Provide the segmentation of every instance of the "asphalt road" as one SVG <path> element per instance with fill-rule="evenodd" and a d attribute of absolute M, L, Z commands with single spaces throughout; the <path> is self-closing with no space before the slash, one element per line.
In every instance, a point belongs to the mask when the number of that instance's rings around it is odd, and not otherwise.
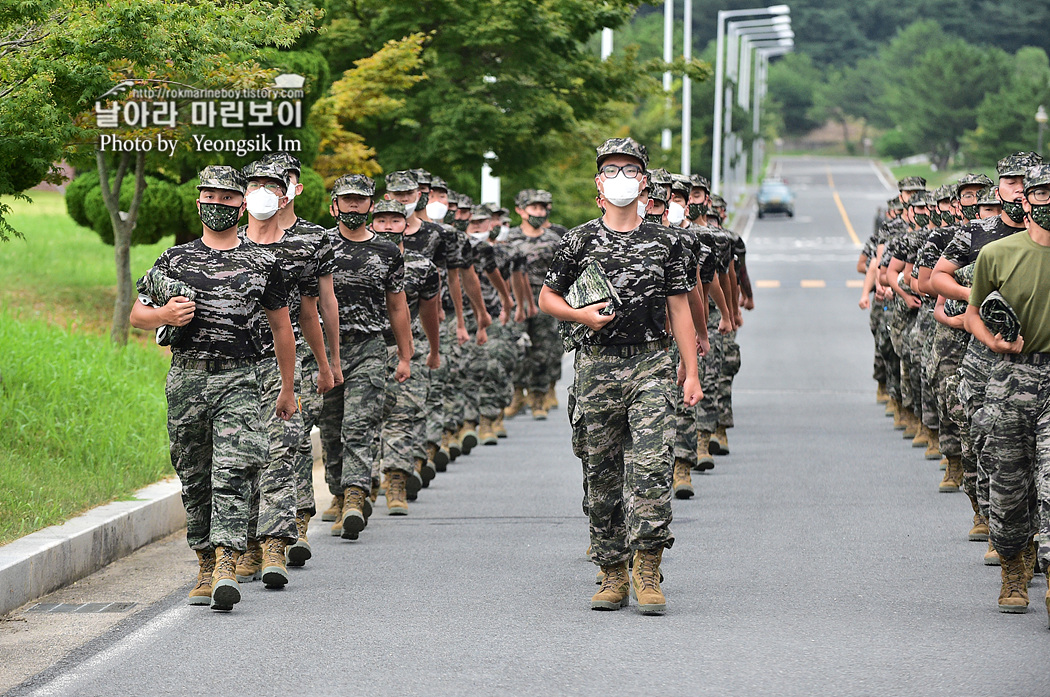
<path fill-rule="evenodd" d="M 983 545 L 967 542 L 970 508 L 963 494 L 938 494 L 939 471 L 895 431 L 875 402 L 867 314 L 857 309 L 856 247 L 847 229 L 862 239 L 869 234 L 876 206 L 891 195 L 866 160 L 783 159 L 779 169 L 798 194 L 796 217 L 757 220 L 749 231 L 749 262 L 758 304 L 739 333 L 744 363 L 736 384 L 736 428 L 730 431 L 731 456 L 718 458 L 714 471 L 696 478 L 697 498 L 674 503 L 676 546 L 665 555 L 667 615 L 644 618 L 632 609 L 602 614 L 588 609 L 596 569 L 584 558 L 588 528 L 580 510 L 581 468 L 571 453 L 564 409 L 544 423 L 519 418 L 509 423 L 510 439 L 458 460 L 423 493 L 407 518 L 388 518 L 379 506 L 360 542 L 331 538 L 319 519 L 310 530 L 316 556 L 281 593 L 246 584 L 242 603 L 228 616 L 185 604 L 185 584 L 15 690 L 15 694 L 64 695 L 240 694 L 383 695 L 1041 695 L 1050 694 L 1050 675 L 1045 662 L 1050 639 L 1038 576 L 1029 615 L 1004 615 L 997 612 L 998 569 L 981 565 Z"/>

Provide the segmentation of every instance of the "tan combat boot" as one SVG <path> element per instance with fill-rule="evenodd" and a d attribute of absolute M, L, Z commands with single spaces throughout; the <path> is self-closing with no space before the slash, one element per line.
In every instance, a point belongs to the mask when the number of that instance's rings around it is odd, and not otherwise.
<path fill-rule="evenodd" d="M 912 442 L 912 448 L 927 448 L 930 444 L 930 431 L 926 425 L 920 422 L 918 425 L 917 433 Z"/>
<path fill-rule="evenodd" d="M 673 491 L 676 498 L 681 499 L 687 499 L 692 497 L 696 493 L 691 482 L 690 464 L 685 459 L 677 458 L 674 463 L 673 478 Z"/>
<path fill-rule="evenodd" d="M 477 446 L 479 441 L 477 429 L 477 423 L 473 421 L 465 421 L 462 426 L 459 432 L 459 437 L 461 445 L 462 454 L 469 455 L 473 448 Z"/>
<path fill-rule="evenodd" d="M 329 507 L 323 511 L 321 520 L 325 522 L 332 522 L 340 520 L 343 504 L 343 495 L 333 495 L 332 501 Z"/>
<path fill-rule="evenodd" d="M 929 444 L 924 454 L 925 460 L 936 460 L 940 459 L 942 455 L 940 451 L 939 442 L 939 431 L 928 429 Z"/>
<path fill-rule="evenodd" d="M 514 389 L 511 404 L 504 409 L 504 413 L 507 418 L 512 418 L 518 414 L 526 406 L 526 399 L 524 389 L 520 386 L 515 386 Z"/>
<path fill-rule="evenodd" d="M 230 548 L 221 546 L 216 548 L 212 584 L 211 609 L 218 611 L 230 611 L 236 603 L 240 602 L 240 591 L 236 576 L 237 553 Z"/>
<path fill-rule="evenodd" d="M 435 457 L 435 466 L 438 472 L 443 472 L 447 471 L 447 466 L 452 460 L 450 444 L 451 442 L 451 436 L 445 431 L 442 436 L 438 454 Z M 441 458 L 446 461 L 440 462 Z"/>
<path fill-rule="evenodd" d="M 211 602 L 213 573 L 215 568 L 215 555 L 212 549 L 206 550 L 196 550 L 199 564 L 199 570 L 195 587 L 190 591 L 188 605 L 209 605 Z"/>
<path fill-rule="evenodd" d="M 885 383 L 877 383 L 876 399 L 877 403 L 882 404 L 886 404 L 889 400 L 889 396 L 885 388 Z"/>
<path fill-rule="evenodd" d="M 340 495 L 337 497 L 339 504 L 338 513 L 333 524 L 330 529 L 330 534 L 337 537 L 342 535 L 342 514 L 345 503 L 345 499 L 344 495 Z M 335 503 L 335 499 L 333 499 L 333 503 Z"/>
<path fill-rule="evenodd" d="M 948 462 L 948 458 L 946 456 L 941 458 L 939 465 L 939 470 L 942 471 L 946 471 Z"/>
<path fill-rule="evenodd" d="M 450 455 L 450 461 L 453 461 L 459 457 L 463 452 L 461 443 L 459 439 L 459 435 L 458 431 L 449 431 L 447 434 L 449 440 L 447 445 Z"/>
<path fill-rule="evenodd" d="M 281 589 L 288 583 L 289 579 L 286 567 L 286 542 L 283 538 L 273 537 L 266 537 L 263 541 L 263 558 L 261 578 L 266 588 L 273 589 Z"/>
<path fill-rule="evenodd" d="M 1027 612 L 1029 601 L 1025 565 L 1025 561 L 1022 554 L 1018 554 L 1013 557 L 1001 559 L 1001 574 L 1002 584 L 998 602 L 1000 612 L 1018 614 Z"/>
<path fill-rule="evenodd" d="M 1045 597 L 1045 603 L 1048 615 L 1048 623 L 1050 623 L 1050 570 L 1047 570 L 1046 575 L 1048 582 L 1048 588 Z"/>
<path fill-rule="evenodd" d="M 697 463 L 694 468 L 698 471 L 706 471 L 714 468 L 714 460 L 710 452 L 710 448 L 711 432 L 698 432 L 697 439 Z"/>
<path fill-rule="evenodd" d="M 529 390 L 529 403 L 533 419 L 536 420 L 546 420 L 548 417 L 547 399 L 545 391 L 535 391 Z"/>
<path fill-rule="evenodd" d="M 1031 538 L 1022 552 L 1022 558 L 1025 569 L 1025 588 L 1031 583 L 1035 576 L 1038 558 L 1038 547 L 1033 537 Z"/>
<path fill-rule="evenodd" d="M 897 410 L 897 401 L 891 398 L 887 400 L 884 416 L 891 418 L 895 418 Z"/>
<path fill-rule="evenodd" d="M 312 551 L 307 537 L 308 527 L 311 516 L 309 513 L 304 511 L 297 515 L 295 520 L 298 538 L 296 542 L 287 548 L 286 553 L 286 561 L 288 566 L 297 567 L 302 567 L 312 557 Z"/>
<path fill-rule="evenodd" d="M 729 455 L 729 451 L 727 430 L 725 426 L 719 425 L 716 429 L 710 442 L 710 452 L 714 455 Z"/>
<path fill-rule="evenodd" d="M 480 443 L 484 445 L 498 445 L 498 439 L 494 431 L 492 419 L 482 416 L 479 423 L 478 436 Z"/>
<path fill-rule="evenodd" d="M 348 487 L 344 493 L 345 498 L 341 521 L 342 532 L 341 536 L 345 539 L 354 540 L 358 539 L 360 533 L 366 526 L 365 505 L 367 498 L 365 491 L 357 487 Z"/>
<path fill-rule="evenodd" d="M 643 614 L 662 614 L 666 608 L 666 600 L 660 586 L 661 579 L 660 566 L 663 551 L 663 547 L 650 550 L 637 550 L 634 554 L 631 575 L 631 592 L 637 603 L 639 611 Z"/>
<path fill-rule="evenodd" d="M 944 476 L 940 484 L 938 489 L 940 493 L 950 493 L 959 491 L 962 484 L 963 470 L 960 457 L 950 457 Z"/>
<path fill-rule="evenodd" d="M 501 413 L 493 422 L 493 430 L 498 439 L 503 439 L 509 437 L 504 424 L 504 415 Z"/>
<path fill-rule="evenodd" d="M 906 418 L 906 411 L 901 403 L 897 401 L 893 401 L 893 426 L 895 430 L 903 430 L 907 427 Z"/>
<path fill-rule="evenodd" d="M 976 498 L 971 495 L 970 498 L 973 511 L 974 511 L 973 526 L 969 532 L 968 537 L 969 541 L 987 541 L 989 537 L 988 521 L 981 515 Z"/>
<path fill-rule="evenodd" d="M 260 578 L 263 558 L 262 546 L 259 540 L 249 539 L 247 543 L 247 549 L 238 559 L 235 567 L 236 579 L 239 583 L 252 582 Z"/>
<path fill-rule="evenodd" d="M 435 478 L 438 470 L 437 462 L 439 458 L 444 458 L 444 464 L 447 464 L 447 453 L 442 453 L 438 445 L 429 442 L 426 447 L 427 459 L 423 466 L 421 473 L 424 488 L 428 487 L 430 482 Z"/>
<path fill-rule="evenodd" d="M 388 487 L 386 491 L 386 500 L 389 515 L 393 515 L 400 516 L 408 514 L 408 508 L 406 488 L 406 482 L 407 476 L 405 472 L 398 470 L 394 470 L 389 473 Z"/>
<path fill-rule="evenodd" d="M 1001 560 L 999 554 L 993 546 L 989 539 L 988 545 L 988 549 L 983 557 L 983 561 L 984 565 L 993 566 L 1001 566 Z"/>
<path fill-rule="evenodd" d="M 629 604 L 629 595 L 630 581 L 626 562 L 610 566 L 601 566 L 600 574 L 601 578 L 599 591 L 591 598 L 591 610 L 617 610 Z"/>
<path fill-rule="evenodd" d="M 912 411 L 905 409 L 902 417 L 905 427 L 902 434 L 902 438 L 905 440 L 912 440 L 917 436 L 921 425 Z"/>
<path fill-rule="evenodd" d="M 544 406 L 548 411 L 559 408 L 559 403 L 556 394 L 556 382 L 551 382 L 548 389 L 545 393 Z"/>

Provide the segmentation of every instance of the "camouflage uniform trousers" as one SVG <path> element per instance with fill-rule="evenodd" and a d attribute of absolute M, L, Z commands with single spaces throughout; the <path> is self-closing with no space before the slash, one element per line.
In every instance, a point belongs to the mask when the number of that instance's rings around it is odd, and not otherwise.
<path fill-rule="evenodd" d="M 989 524 L 991 543 L 1002 557 L 1013 557 L 1022 551 L 1031 535 L 1043 533 L 1039 551 L 1040 568 L 1050 561 L 1050 545 L 1045 535 L 1050 529 L 1045 513 L 1050 502 L 1050 365 L 1037 365 L 1024 362 L 1025 357 L 1018 355 L 1019 362 L 1004 360 L 994 365 L 990 373 L 983 407 L 974 418 L 986 435 L 979 458 L 990 479 Z"/>
<path fill-rule="evenodd" d="M 888 380 L 887 370 L 884 357 L 879 350 L 879 336 L 881 320 L 881 316 L 883 312 L 883 308 L 882 304 L 873 298 L 871 304 L 869 314 L 869 328 L 872 334 L 875 344 L 873 364 L 873 378 L 876 382 L 886 384 Z"/>
<path fill-rule="evenodd" d="M 439 368 L 434 370 L 430 371 L 430 381 L 425 410 L 425 439 L 428 444 L 440 445 L 446 422 L 444 403 L 444 395 L 448 388 L 449 374 L 449 351 L 454 339 L 454 323 L 443 322 L 439 324 L 439 350 L 441 358 Z M 449 339 L 450 325 L 452 340 Z M 424 344 L 427 351 L 430 344 Z"/>
<path fill-rule="evenodd" d="M 588 514 L 593 558 L 598 565 L 613 565 L 627 561 L 633 550 L 671 547 L 674 539 L 669 528 L 671 520 L 671 487 L 675 430 L 674 405 L 675 368 L 669 351 L 660 350 L 629 357 L 590 354 L 578 351 L 576 357 L 576 409 L 581 410 L 586 432 Z"/>
<path fill-rule="evenodd" d="M 957 371 L 965 350 L 968 334 L 963 330 L 951 328 L 938 322 L 934 330 L 934 339 L 932 375 L 931 381 L 936 392 L 939 427 L 939 443 L 941 455 L 954 458 L 962 456 L 960 436 L 961 432 L 961 424 L 964 420 L 958 396 L 958 382 Z"/>
<path fill-rule="evenodd" d="M 932 379 L 931 367 L 935 365 L 933 353 L 934 343 L 934 330 L 937 323 L 933 316 L 934 304 L 932 300 L 924 299 L 923 304 L 918 311 L 912 333 L 913 347 L 913 354 L 920 384 L 922 417 L 924 425 L 933 430 L 939 430 L 939 422 L 936 391 Z"/>
<path fill-rule="evenodd" d="M 168 427 L 171 462 L 182 483 L 182 498 L 187 517 L 187 542 L 194 550 L 206 550 L 221 546 L 244 552 L 247 540 L 251 473 L 261 468 L 267 459 L 268 443 L 265 421 L 266 415 L 275 405 L 262 403 L 258 366 L 254 363 L 218 372 L 210 372 L 176 365 L 176 358 L 167 376 L 165 391 L 168 405 Z"/>
<path fill-rule="evenodd" d="M 563 344 L 556 318 L 539 310 L 534 317 L 527 318 L 524 324 L 524 330 L 529 334 L 532 346 L 526 350 L 522 373 L 523 387 L 529 390 L 544 391 L 548 390 L 552 382 L 557 382 L 561 375 L 561 363 L 563 352 Z M 539 288 L 532 288 L 535 294 L 539 293 Z"/>
<path fill-rule="evenodd" d="M 709 351 L 703 358 L 699 366 L 701 387 L 704 396 L 696 406 L 696 428 L 697 432 L 712 433 L 717 429 L 719 414 L 716 397 L 719 378 L 721 374 L 724 357 L 724 336 L 718 332 L 718 325 L 721 320 L 721 314 L 713 300 L 709 300 L 708 328 L 709 344 Z"/>
<path fill-rule="evenodd" d="M 1001 361 L 1001 356 L 993 352 L 975 338 L 971 337 L 957 374 L 959 379 L 958 394 L 965 420 L 961 441 L 964 466 L 964 481 L 966 467 L 970 467 L 976 478 L 976 495 L 981 513 L 987 518 L 989 514 L 989 476 L 981 461 L 986 434 L 981 422 L 975 422 L 975 415 L 984 406 L 985 392 L 991 371 L 996 364 Z"/>
<path fill-rule="evenodd" d="M 875 338 L 876 354 L 880 356 L 885 373 L 887 391 L 891 398 L 898 402 L 902 400 L 900 366 L 900 358 L 893 345 L 891 334 L 891 326 L 892 312 L 891 305 L 885 301 L 881 302 L 875 301 L 873 305 L 872 312 L 875 318 L 876 330 Z"/>
<path fill-rule="evenodd" d="M 324 448 L 326 480 L 332 495 L 343 494 L 346 488 L 357 487 L 367 492 L 371 489 L 372 472 L 376 449 L 376 436 L 383 414 L 385 403 L 386 373 L 386 347 L 381 334 L 340 343 L 340 357 L 344 383 L 325 393 L 321 419 L 322 440 Z"/>
<path fill-rule="evenodd" d="M 442 360 L 448 363 L 447 380 L 442 397 L 443 403 L 444 429 L 451 432 L 457 431 L 468 418 L 472 416 L 472 420 L 477 421 L 476 384 L 472 363 L 478 348 L 476 341 L 476 324 L 471 316 L 466 316 L 465 320 L 466 328 L 471 337 L 469 341 L 461 345 L 456 338 L 456 322 L 454 316 L 446 319 L 447 333 L 443 338 L 441 349 Z"/>
<path fill-rule="evenodd" d="M 298 355 L 301 363 L 301 376 L 300 413 L 302 420 L 301 438 L 295 454 L 296 502 L 297 512 L 316 515 L 315 495 L 313 484 L 313 455 L 311 435 L 313 427 L 317 425 L 323 408 L 323 395 L 317 393 L 317 384 L 319 376 L 319 367 L 315 357 L 308 347 L 304 346 L 299 349 Z"/>
<path fill-rule="evenodd" d="M 251 480 L 252 495 L 249 522 L 249 538 L 258 540 L 267 537 L 279 537 L 294 543 L 298 538 L 295 520 L 298 502 L 296 468 L 299 447 L 302 441 L 303 421 L 298 411 L 287 421 L 280 419 L 272 408 L 267 415 L 267 429 L 269 440 L 269 457 L 264 466 L 253 474 Z M 276 358 L 266 358 L 259 362 L 259 369 L 264 405 L 276 404 L 281 386 L 281 378 Z M 301 387 L 301 368 L 297 357 L 295 365 L 294 383 L 297 396 Z"/>
<path fill-rule="evenodd" d="M 398 360 L 396 345 L 387 348 L 387 362 L 388 376 L 385 394 L 386 407 L 380 431 L 379 453 L 376 459 L 383 474 L 398 470 L 412 475 L 416 458 L 426 460 L 426 405 L 430 390 L 430 369 L 424 364 L 429 349 L 418 350 L 427 345 L 424 339 L 421 343 L 417 338 L 415 342 L 417 350 L 411 362 L 410 378 L 401 384 L 393 378 Z"/>
<path fill-rule="evenodd" d="M 732 387 L 735 375 L 739 372 L 741 365 L 740 347 L 736 340 L 738 331 L 734 330 L 723 337 L 723 358 L 721 370 L 717 381 L 716 398 L 718 413 L 718 425 L 727 428 L 734 428 L 734 423 L 732 400 Z"/>
<path fill-rule="evenodd" d="M 911 344 L 907 339 L 911 327 L 914 321 L 916 311 L 908 308 L 900 298 L 896 297 L 894 301 L 892 318 L 890 326 L 890 337 L 895 353 L 899 356 L 901 381 L 901 402 L 903 407 L 919 415 L 921 408 L 921 387 L 915 385 L 919 375 L 913 375 L 912 367 Z"/>
<path fill-rule="evenodd" d="M 571 429 L 571 442 L 573 453 L 581 462 L 583 470 L 583 491 L 582 508 L 584 515 L 589 515 L 587 477 L 587 440 L 585 423 L 582 417 L 582 410 L 578 407 L 575 395 L 576 389 L 575 373 L 574 378 L 568 387 L 567 392 L 568 393 L 566 407 Z"/>
<path fill-rule="evenodd" d="M 697 457 L 697 404 L 691 407 L 684 404 L 682 387 L 676 385 L 675 420 L 675 440 L 673 453 L 675 460 L 684 460 L 689 464 L 691 469 L 696 465 Z M 676 347 L 672 347 L 672 362 L 677 366 L 680 360 L 680 355 Z M 698 365 L 703 366 L 703 359 L 698 357 Z"/>
<path fill-rule="evenodd" d="M 494 317 L 494 322 L 487 330 L 488 340 L 480 349 L 480 363 L 475 365 L 478 382 L 477 404 L 479 415 L 491 419 L 496 419 L 511 402 L 513 387 L 505 366 L 511 363 L 516 352 L 512 324 L 503 325 Z"/>

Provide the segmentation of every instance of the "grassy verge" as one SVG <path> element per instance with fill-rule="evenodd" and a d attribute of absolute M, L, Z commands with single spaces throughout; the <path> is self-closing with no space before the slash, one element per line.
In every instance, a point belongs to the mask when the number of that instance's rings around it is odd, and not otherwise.
<path fill-rule="evenodd" d="M 921 163 L 895 166 L 892 160 L 884 163 L 890 168 L 894 176 L 898 180 L 905 177 L 920 176 L 926 179 L 928 189 L 933 190 L 945 184 L 953 183 L 968 171 L 984 172 L 990 176 L 993 181 L 997 180 L 994 167 L 985 167 L 968 170 L 945 170 L 941 171 L 935 170 L 928 164 Z"/>
<path fill-rule="evenodd" d="M 0 469 L 0 545 L 51 524 L 60 523 L 89 508 L 119 498 L 172 473 L 167 451 L 166 406 L 163 387 L 169 360 L 162 352 L 133 343 L 121 350 L 112 346 L 106 337 L 74 332 L 26 315 L 24 311 L 0 310 Z"/>

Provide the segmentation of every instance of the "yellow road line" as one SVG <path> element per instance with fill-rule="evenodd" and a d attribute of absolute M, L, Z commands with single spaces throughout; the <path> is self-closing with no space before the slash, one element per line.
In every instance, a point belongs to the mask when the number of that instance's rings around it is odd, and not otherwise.
<path fill-rule="evenodd" d="M 845 283 L 847 288 L 863 288 L 864 284 L 864 280 L 849 280 Z"/>
<path fill-rule="evenodd" d="M 802 280 L 799 285 L 803 288 L 825 288 L 827 283 L 823 280 L 816 279 L 818 280 L 808 279 L 810 280 Z"/>
<path fill-rule="evenodd" d="M 835 188 L 833 177 L 829 167 L 827 174 L 829 186 L 832 190 L 832 194 L 848 233 L 856 247 L 861 247 L 862 245 L 849 218 L 842 202 L 841 198 Z"/>
<path fill-rule="evenodd" d="M 835 189 L 835 186 L 833 178 L 829 167 L 827 171 L 828 184 L 830 188 Z"/>
<path fill-rule="evenodd" d="M 758 288 L 779 288 L 781 285 L 780 281 L 776 280 L 757 280 L 754 285 Z"/>

